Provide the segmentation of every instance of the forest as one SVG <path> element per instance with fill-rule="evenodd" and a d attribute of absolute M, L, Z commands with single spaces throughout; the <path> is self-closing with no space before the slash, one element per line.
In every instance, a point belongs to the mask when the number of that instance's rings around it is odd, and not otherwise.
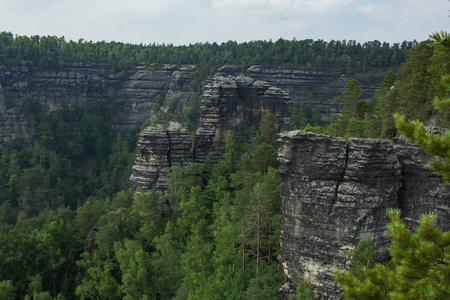
<path fill-rule="evenodd" d="M 316 70 L 342 70 L 350 75 L 357 73 L 373 71 L 375 69 L 397 69 L 406 59 L 409 51 L 418 43 L 405 41 L 391 45 L 387 42 L 371 41 L 362 44 L 353 40 L 345 41 L 333 40 L 328 42 L 321 40 L 290 40 L 280 39 L 276 41 L 253 41 L 241 43 L 230 41 L 221 44 L 213 43 L 199 43 L 181 46 L 152 44 L 146 45 L 141 44 L 137 45 L 117 42 L 94 42 L 81 39 L 77 41 L 66 41 L 64 37 L 48 36 L 15 36 L 9 32 L 0 32 L 0 64 L 16 64 L 22 60 L 32 61 L 36 67 L 42 70 L 58 70 L 64 67 L 64 63 L 77 62 L 93 62 L 105 64 L 116 71 L 131 69 L 138 64 L 151 64 L 157 66 L 163 64 L 197 64 L 197 78 L 203 79 L 212 74 L 220 67 L 227 65 L 240 65 L 245 69 L 253 65 L 301 67 Z"/>
<path fill-rule="evenodd" d="M 227 132 L 224 144 L 222 161 L 214 165 L 209 158 L 204 164 L 195 163 L 185 168 L 173 166 L 168 176 L 168 194 L 163 196 L 154 191 L 148 195 L 139 190 L 132 196 L 129 192 L 129 179 L 141 128 L 119 133 L 111 130 L 113 119 L 105 105 L 64 107 L 53 115 L 42 114 L 35 100 L 27 98 L 21 108 L 22 113 L 36 119 L 37 134 L 33 141 L 24 141 L 19 138 L 3 142 L 0 153 L 0 299 L 275 299 L 279 288 L 285 280 L 278 269 L 280 225 L 280 177 L 277 172 L 277 134 L 274 116 L 267 112 L 247 142 L 237 141 L 231 131 Z M 159 45 L 133 45 L 111 42 L 66 41 L 62 38 L 16 36 L 3 32 L 0 36 L 0 64 L 14 64 L 23 59 L 32 61 L 39 69 L 60 69 L 68 62 L 87 61 L 103 63 L 116 70 L 125 70 L 139 63 L 199 64 L 199 78 L 207 76 L 222 65 L 233 64 L 248 66 L 254 64 L 300 66 L 324 70 L 335 68 L 348 72 L 366 72 L 373 68 L 389 68 L 377 94 L 371 101 L 360 101 L 361 93 L 356 80 L 348 80 L 346 90 L 335 99 L 345 107 L 342 114 L 329 115 L 328 124 L 312 124 L 312 113 L 305 107 L 294 108 L 292 117 L 295 127 L 332 136 L 393 138 L 397 133 L 392 113 L 401 112 L 405 117 L 448 127 L 449 118 L 448 111 L 441 111 L 432 105 L 434 98 L 447 98 L 450 92 L 441 78 L 449 73 L 448 52 L 438 51 L 433 41 L 415 42 L 390 45 L 376 41 L 360 44 L 353 41 L 255 41 L 246 43 L 200 44 L 185 46 Z"/>

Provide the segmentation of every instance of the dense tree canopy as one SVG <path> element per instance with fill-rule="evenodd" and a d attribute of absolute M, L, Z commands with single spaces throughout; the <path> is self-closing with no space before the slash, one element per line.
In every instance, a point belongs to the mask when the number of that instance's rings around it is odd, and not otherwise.
<path fill-rule="evenodd" d="M 104 148 L 95 147 L 94 140 L 103 138 L 102 127 L 109 123 L 97 119 L 85 109 L 65 117 L 42 118 L 37 141 L 30 145 L 8 144 L 2 151 L 2 168 L 8 172 L 2 175 L 1 194 L 3 223 L 0 227 L 0 292 L 5 298 L 90 299 L 94 298 L 109 299 L 211 299 L 219 297 L 225 299 L 274 299 L 282 281 L 275 262 L 279 251 L 280 201 L 280 177 L 276 171 L 275 117 L 269 113 L 265 115 L 255 136 L 242 155 L 231 131 L 226 134 L 223 161 L 213 166 L 209 161 L 184 168 L 173 166 L 168 176 L 169 194 L 162 196 L 154 192 L 148 195 L 138 189 L 133 200 L 128 192 L 118 192 L 125 189 L 135 142 L 135 137 L 122 134 L 106 140 Z M 70 147 L 61 137 L 59 128 L 73 128 L 69 133 Z M 87 157 L 90 162 L 89 168 L 78 166 L 84 164 Z M 90 130 L 83 133 L 83 126 L 89 126 Z"/>
<path fill-rule="evenodd" d="M 348 299 L 446 299 L 450 297 L 450 232 L 444 232 L 439 228 L 435 226 L 436 215 L 432 212 L 421 217 L 417 228 L 412 232 L 405 225 L 400 217 L 401 213 L 399 209 L 391 209 L 387 211 L 391 221 L 387 226 L 391 236 L 391 243 L 388 249 L 391 256 L 390 264 L 374 264 L 374 252 L 371 252 L 366 240 L 359 243 L 357 250 L 362 248 L 366 249 L 367 254 L 357 253 L 352 261 L 352 267 L 343 274 L 335 271 L 336 281 L 343 286 L 343 295 Z M 405 115 L 398 114 L 394 115 L 397 128 L 409 139 L 420 146 L 427 153 L 441 159 L 431 162 L 431 166 L 444 180 L 448 185 L 450 182 L 450 132 L 448 128 L 444 134 L 437 134 L 427 131 L 423 123 L 419 121 L 405 122 Z M 412 91 L 414 96 L 418 98 L 418 104 L 422 102 L 431 86 L 423 87 L 421 81 L 426 81 L 425 77 L 434 75 L 415 69 L 416 75 L 411 71 L 406 72 L 416 80 L 407 81 Z M 441 34 L 436 33 L 432 37 L 435 41 L 435 55 L 450 54 L 450 41 L 447 33 L 442 32 Z M 437 96 L 434 101 L 434 105 L 437 111 L 448 110 L 450 101 L 448 98 L 440 100 Z M 409 112 L 409 116 L 423 119 L 422 111 L 417 113 L 414 109 Z M 415 93 L 416 88 L 410 84 L 414 82 L 422 86 L 419 93 Z M 424 48 L 419 50 L 419 60 L 423 61 Z M 443 77 L 444 84 L 448 84 L 449 76 L 447 72 Z M 367 266 L 361 265 L 361 256 L 368 262 Z M 408 107 L 402 105 L 404 114 L 408 114 Z M 445 125 L 448 117 L 445 113 L 443 122 Z M 405 64 L 409 71 L 411 64 Z M 406 98 L 411 99 L 409 94 Z M 430 57 L 429 53 L 424 55 Z"/>
<path fill-rule="evenodd" d="M 253 65 L 279 66 L 281 65 L 306 67 L 321 70 L 338 69 L 351 74 L 355 72 L 365 72 L 378 68 L 386 68 L 399 66 L 406 58 L 410 50 L 417 42 L 404 42 L 391 45 L 385 42 L 374 41 L 359 43 L 353 40 L 346 41 L 300 40 L 254 41 L 239 43 L 231 41 L 219 44 L 215 43 L 200 43 L 181 46 L 151 44 L 147 45 L 126 44 L 118 42 L 96 42 L 80 40 L 76 41 L 66 41 L 64 37 L 48 36 L 16 36 L 9 32 L 0 32 L 0 63 L 16 63 L 22 60 L 31 60 L 39 69 L 60 69 L 66 62 L 79 61 L 86 61 L 104 63 L 117 70 L 124 70 L 132 67 L 140 63 L 151 64 L 193 64 L 198 65 L 198 76 L 209 75 L 219 67 L 226 65 L 239 65 L 246 67 Z"/>
<path fill-rule="evenodd" d="M 168 193 L 163 196 L 154 191 L 147 195 L 139 189 L 132 198 L 128 191 L 128 182 L 139 128 L 127 133 L 112 133 L 112 119 L 107 110 L 108 100 L 97 107 L 65 107 L 51 115 L 43 115 L 36 100 L 26 97 L 20 113 L 36 121 L 36 140 L 15 139 L 4 143 L 0 153 L 0 298 L 5 299 L 192 299 L 274 299 L 282 282 L 277 266 L 281 218 L 280 199 L 280 177 L 278 173 L 275 119 L 272 114 L 265 114 L 256 132 L 244 146 L 229 132 L 225 135 L 223 160 L 215 165 L 209 160 L 183 168 L 173 165 L 168 176 Z M 292 40 L 214 43 L 207 43 L 184 46 L 162 45 L 135 45 L 112 42 L 67 41 L 59 37 L 17 36 L 3 31 L 0 35 L 0 64 L 16 64 L 22 60 L 31 60 L 38 70 L 59 70 L 67 63 L 83 61 L 104 64 L 118 72 L 142 63 L 156 67 L 165 63 L 198 65 L 197 75 L 202 78 L 224 65 L 236 64 L 245 67 L 255 64 L 344 71 L 349 76 L 356 72 L 369 72 L 377 68 L 394 70 L 409 57 L 398 73 L 389 71 L 376 98 L 371 103 L 359 101 L 360 93 L 357 80 L 349 80 L 346 91 L 339 98 L 345 102 L 345 114 L 330 116 L 331 127 L 313 127 L 317 119 L 307 107 L 297 107 L 294 121 L 298 128 L 306 127 L 331 134 L 391 137 L 395 133 L 392 112 L 403 112 L 406 116 L 426 119 L 436 114 L 430 103 L 435 96 L 446 98 L 439 76 L 447 73 L 446 54 L 436 51 L 430 43 L 405 42 L 392 45 L 375 41 L 362 44 L 352 41 Z M 198 126 L 198 99 L 194 98 L 177 118 L 192 131 Z M 313 298 L 306 282 L 299 289 L 306 298 Z M 425 223 L 435 233 L 429 217 Z M 153 109 L 158 110 L 162 104 L 157 100 Z"/>
<path fill-rule="evenodd" d="M 400 112 L 406 119 L 440 125 L 448 124 L 448 107 L 441 101 L 437 101 L 438 107 L 434 108 L 435 97 L 444 99 L 449 97 L 449 90 L 446 82 L 441 79 L 450 73 L 449 51 L 442 51 L 429 40 L 417 44 L 410 52 L 406 61 L 399 69 L 398 74 L 389 69 L 379 89 L 371 101 L 360 100 L 361 91 L 357 87 L 359 82 L 354 79 L 349 79 L 345 90 L 337 99 L 341 101 L 344 106 L 344 111 L 341 115 L 332 113 L 328 119 L 329 125 L 317 126 L 312 117 L 308 118 L 309 124 L 303 128 L 309 131 L 331 135 L 336 135 L 348 137 L 393 138 L 397 133 L 393 115 Z M 294 118 L 300 124 L 304 121 L 307 114 L 303 113 L 303 120 L 296 109 Z M 438 106 L 443 108 L 439 111 Z"/>

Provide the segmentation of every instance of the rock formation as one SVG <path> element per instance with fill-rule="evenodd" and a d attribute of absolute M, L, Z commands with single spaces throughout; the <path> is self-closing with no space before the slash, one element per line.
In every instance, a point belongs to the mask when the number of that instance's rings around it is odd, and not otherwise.
<path fill-rule="evenodd" d="M 261 81 L 253 81 L 250 77 L 239 75 L 234 77 L 230 76 L 225 77 L 221 76 L 214 77 L 211 82 L 205 85 L 204 91 L 200 99 L 200 124 L 195 136 L 195 143 L 194 154 L 197 161 L 203 162 L 210 152 L 216 160 L 221 154 L 221 147 L 224 136 L 228 130 L 232 130 L 235 134 L 236 140 L 244 140 L 248 135 L 248 130 L 253 126 L 258 126 L 264 113 L 271 112 L 275 117 L 278 130 L 286 130 L 292 127 L 290 118 L 292 107 L 292 103 L 288 95 L 281 90 Z"/>
<path fill-rule="evenodd" d="M 180 112 L 192 97 L 198 97 L 207 85 L 211 84 L 211 80 L 198 81 L 193 78 L 194 65 L 165 65 L 157 66 L 140 65 L 131 70 L 118 72 L 108 69 L 106 65 L 84 62 L 67 63 L 58 71 L 40 71 L 29 61 L 22 61 L 19 65 L 7 66 L 0 65 L 0 86 L 3 90 L 4 99 L 0 105 L 0 138 L 13 134 L 26 137 L 35 132 L 34 123 L 25 116 L 20 114 L 20 108 L 25 98 L 37 100 L 43 113 L 52 113 L 66 104 L 70 107 L 75 104 L 92 106 L 100 102 L 105 103 L 111 110 L 115 119 L 114 130 L 124 130 L 138 126 L 154 114 L 155 102 L 159 102 L 162 111 L 167 112 L 171 106 L 175 106 L 175 112 Z M 227 66 L 217 70 L 216 77 L 222 77 L 244 75 L 257 85 L 263 81 L 266 86 L 277 88 L 289 93 L 292 101 L 306 105 L 322 115 L 343 108 L 332 99 L 344 90 L 347 79 L 340 73 L 287 68 L 283 67 L 271 68 L 260 66 L 252 66 L 244 71 L 238 66 Z M 374 85 L 361 84 L 361 88 L 365 91 L 364 98 L 370 98 L 376 89 Z M 5 113 L 12 108 L 17 109 Z M 243 81 L 237 83 L 246 85 Z M 10 116 L 14 112 L 15 118 Z M 17 119 L 18 123 L 13 122 Z"/>
<path fill-rule="evenodd" d="M 222 154 L 222 147 L 225 134 L 229 130 L 234 131 L 236 139 L 241 140 L 248 138 L 248 130 L 253 126 L 258 125 L 265 112 L 271 112 L 275 116 L 277 128 L 281 130 L 291 129 L 290 117 L 292 106 L 291 100 L 286 93 L 261 81 L 253 81 L 248 77 L 240 75 L 236 76 L 217 76 L 205 85 L 204 90 L 200 98 L 200 122 L 199 127 L 195 134 L 193 152 L 190 153 L 192 142 L 186 129 L 181 129 L 181 125 L 176 125 L 177 131 L 172 130 L 174 123 L 168 126 L 160 125 L 152 125 L 142 132 L 138 146 L 138 152 L 132 175 L 130 179 L 132 192 L 140 185 L 147 193 L 154 187 L 163 195 L 166 190 L 166 182 L 163 178 L 167 173 L 169 166 L 177 163 L 185 165 L 191 162 L 204 162 L 208 154 L 212 155 L 213 161 L 218 161 Z M 170 160 L 165 153 L 171 153 L 177 150 L 181 155 L 171 155 Z"/>
<path fill-rule="evenodd" d="M 51 113 L 62 108 L 64 103 L 70 107 L 76 104 L 92 106 L 100 102 L 104 103 L 110 107 L 116 121 L 113 127 L 118 130 L 124 130 L 139 126 L 152 115 L 152 106 L 158 96 L 162 99 L 162 109 L 166 109 L 172 101 L 176 101 L 178 111 L 189 102 L 190 98 L 197 95 L 200 83 L 192 79 L 192 72 L 196 67 L 188 65 L 183 66 L 163 65 L 157 68 L 153 66 L 138 66 L 133 70 L 122 72 L 115 72 L 102 65 L 91 63 L 67 63 L 60 71 L 41 71 L 36 69 L 32 62 L 23 61 L 19 66 L 0 66 L 0 93 L 3 97 L 0 101 L 0 137 L 6 137 L 12 133 L 26 137 L 34 132 L 33 130 L 23 130 L 18 133 L 17 128 L 32 128 L 34 124 L 25 122 L 29 119 L 22 115 L 16 118 L 22 121 L 16 124 L 9 121 L 13 120 L 11 113 L 18 114 L 25 98 L 37 100 L 43 113 Z"/>
<path fill-rule="evenodd" d="M 139 186 L 145 191 L 151 191 L 153 187 L 163 194 L 166 192 L 167 187 L 166 176 L 172 165 L 178 164 L 185 166 L 193 162 L 191 151 L 192 142 L 188 130 L 182 127 L 179 123 L 170 122 L 167 124 L 162 124 L 152 125 L 143 130 L 140 136 L 137 155 L 130 180 L 131 184 L 131 189 L 136 190 Z"/>
<path fill-rule="evenodd" d="M 408 225 L 413 225 L 420 215 L 432 211 L 438 215 L 438 224 L 445 230 L 449 230 L 449 189 L 426 165 L 430 158 L 417 147 L 401 139 L 394 140 L 368 139 L 350 139 L 336 138 L 299 131 L 292 131 L 281 135 L 280 140 L 279 160 L 281 164 L 282 188 L 281 260 L 285 274 L 293 290 L 300 280 L 308 280 L 321 299 L 340 299 L 339 288 L 333 279 L 333 269 L 345 270 L 349 262 L 343 251 L 353 249 L 360 240 L 369 234 L 379 251 L 379 259 L 384 260 L 388 257 L 385 248 L 389 241 L 387 226 L 386 208 L 400 208 Z M 286 286 L 282 292 L 286 296 Z"/>
<path fill-rule="evenodd" d="M 307 106 L 323 117 L 327 116 L 330 112 L 341 111 L 342 107 L 334 98 L 340 95 L 345 89 L 347 79 L 344 74 L 338 72 L 285 68 L 287 67 L 268 68 L 261 66 L 252 66 L 244 72 L 245 74 L 255 80 L 262 80 L 275 87 L 288 91 L 294 103 L 299 103 Z M 364 91 L 363 99 L 371 99 L 379 87 L 375 84 L 365 84 L 362 82 L 367 82 L 365 76 L 356 74 L 354 78 L 360 80 L 360 88 Z"/>

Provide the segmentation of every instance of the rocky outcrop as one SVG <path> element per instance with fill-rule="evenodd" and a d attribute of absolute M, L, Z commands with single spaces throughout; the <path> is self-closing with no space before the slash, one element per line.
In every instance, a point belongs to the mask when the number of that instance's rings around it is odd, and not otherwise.
<path fill-rule="evenodd" d="M 185 165 L 191 162 L 204 162 L 208 154 L 212 154 L 212 160 L 217 161 L 221 158 L 224 136 L 228 130 L 232 130 L 237 140 L 247 140 L 250 127 L 258 125 L 264 113 L 269 112 L 275 115 L 277 129 L 281 130 L 291 129 L 290 117 L 292 106 L 291 100 L 286 93 L 261 81 L 254 81 L 243 75 L 229 76 L 216 76 L 205 85 L 204 90 L 200 98 L 200 124 L 195 134 L 193 152 L 190 152 L 192 143 L 188 132 L 178 124 L 176 133 L 171 129 L 176 125 L 152 125 L 142 132 L 139 142 L 136 162 L 133 168 L 133 174 L 130 179 L 132 192 L 140 185 L 147 193 L 154 187 L 162 194 L 166 193 L 167 186 L 164 177 L 167 173 L 170 166 L 177 163 Z M 167 158 L 167 153 L 171 153 L 170 159 Z M 172 155 L 176 150 L 179 155 Z"/>
<path fill-rule="evenodd" d="M 0 106 L 0 126 L 4 125 L 8 117 L 3 113 L 12 108 L 20 109 L 25 98 L 30 98 L 38 101 L 42 111 L 46 113 L 52 113 L 66 104 L 70 107 L 75 104 L 92 106 L 100 102 L 107 106 L 115 121 L 114 129 L 122 130 L 140 126 L 143 122 L 156 114 L 159 109 L 165 112 L 180 112 L 193 97 L 198 97 L 206 85 L 210 84 L 211 80 L 199 81 L 193 79 L 194 65 L 160 65 L 140 65 L 131 70 L 116 72 L 105 65 L 85 62 L 66 63 L 59 71 L 40 71 L 29 61 L 22 61 L 19 65 L 7 66 L 0 66 L 0 85 L 3 89 L 8 106 Z M 238 66 L 227 66 L 217 70 L 216 77 L 222 77 L 243 75 L 255 82 L 263 82 L 267 85 L 281 90 L 289 94 L 293 103 L 300 103 L 308 106 L 323 117 L 331 111 L 343 109 L 333 98 L 344 90 L 347 78 L 340 73 L 288 68 L 283 67 L 271 68 L 260 66 L 252 66 L 244 71 Z M 361 88 L 365 91 L 364 98 L 370 98 L 376 89 L 375 85 L 362 84 Z M 24 122 L 0 128 L 2 137 L 13 131 L 11 127 L 24 126 Z M 33 130 L 23 130 L 22 134 L 32 134 Z M 19 119 L 27 118 L 22 115 Z"/>
<path fill-rule="evenodd" d="M 19 112 L 24 100 L 28 98 L 38 102 L 43 113 L 51 113 L 62 108 L 65 103 L 70 107 L 76 104 L 93 106 L 97 103 L 101 102 L 109 108 L 115 120 L 114 129 L 122 130 L 139 126 L 154 114 L 154 105 L 158 97 L 162 109 L 167 110 L 170 103 L 175 102 L 175 112 L 180 111 L 189 101 L 192 97 L 197 95 L 200 83 L 192 79 L 192 72 L 196 67 L 188 65 L 183 66 L 165 65 L 158 67 L 141 65 L 130 71 L 115 72 L 104 65 L 89 63 L 68 63 L 62 67 L 60 71 L 38 71 L 31 62 L 24 61 L 18 66 L 0 66 L 0 86 L 3 90 L 4 98 L 0 107 L 0 126 L 4 124 L 8 118 L 7 110 L 14 108 Z M 11 127 L 0 127 L 1 136 L 5 136 L 12 131 Z M 13 128 L 21 125 L 14 123 Z M 8 105 L 3 104 L 8 100 Z"/>
<path fill-rule="evenodd" d="M 416 147 L 403 140 L 359 139 L 348 139 L 336 138 L 299 131 L 292 131 L 281 135 L 280 142 L 279 160 L 281 164 L 282 188 L 281 260 L 285 274 L 293 290 L 299 281 L 306 280 L 311 283 L 316 293 L 322 299 L 340 299 L 339 288 L 333 280 L 333 269 L 344 270 L 349 262 L 344 254 L 344 250 L 352 250 L 360 240 L 369 234 L 379 251 L 379 260 L 387 259 L 387 254 L 385 248 L 389 241 L 386 212 L 386 208 L 401 207 L 405 219 L 412 225 L 421 214 L 435 211 L 443 230 L 449 230 L 449 188 L 426 167 L 429 157 Z M 286 295 L 286 286 L 282 292 Z"/>
<path fill-rule="evenodd" d="M 162 103 L 161 110 L 167 112 L 172 102 L 176 103 L 174 112 L 180 113 L 182 108 L 188 104 L 191 97 L 197 96 L 198 89 L 202 84 L 192 79 L 192 73 L 195 69 L 195 66 L 187 65 L 182 66 L 168 65 L 155 70 L 151 68 L 141 67 L 130 75 L 117 92 L 117 98 L 123 103 L 122 110 L 118 113 L 119 119 L 130 127 L 142 124 L 146 120 L 154 113 L 154 105 L 158 97 Z"/>
<path fill-rule="evenodd" d="M 435 212 L 437 216 L 436 224 L 446 231 L 450 231 L 450 197 L 449 186 L 444 185 L 439 177 L 428 167 L 428 163 L 432 158 L 419 148 L 402 137 L 393 140 L 393 145 L 402 168 L 402 185 L 399 191 L 398 200 L 404 222 L 410 228 L 417 227 L 419 218 L 425 213 Z"/>
<path fill-rule="evenodd" d="M 166 192 L 167 186 L 166 176 L 169 171 L 171 166 L 177 164 L 184 166 L 191 164 L 193 160 L 191 153 L 191 147 L 192 143 L 189 132 L 178 123 L 174 122 L 170 122 L 167 124 L 160 124 L 152 125 L 143 130 L 140 136 L 138 146 L 138 150 L 132 174 L 130 178 L 131 188 L 133 191 L 140 187 L 145 191 L 150 191 L 154 188 L 163 194 Z"/>
<path fill-rule="evenodd" d="M 216 161 L 221 155 L 221 150 L 222 142 L 227 131 L 232 130 L 235 134 L 236 140 L 245 140 L 248 136 L 248 130 L 253 126 L 257 126 L 266 112 L 271 112 L 275 117 L 277 126 L 279 130 L 286 130 L 292 127 L 290 118 L 292 107 L 292 103 L 288 95 L 280 89 L 271 86 L 265 82 L 259 81 L 254 81 L 250 78 L 242 75 L 236 76 L 216 76 L 210 82 L 205 85 L 203 93 L 200 98 L 200 124 L 195 136 L 195 144 L 194 153 L 196 160 L 201 162 L 205 160 L 206 156 L 211 153 Z"/>
<path fill-rule="evenodd" d="M 272 86 L 277 87 L 285 91 L 288 91 L 293 103 L 298 103 L 309 107 L 324 119 L 331 112 L 341 111 L 342 107 L 334 98 L 340 95 L 344 91 L 348 79 L 343 73 L 332 71 L 325 71 L 285 68 L 287 67 L 268 68 L 259 65 L 252 66 L 243 73 L 254 80 L 262 80 L 268 83 Z M 360 81 L 360 88 L 364 91 L 363 99 L 371 99 L 378 89 L 378 85 L 374 83 L 370 84 L 365 82 L 373 81 L 361 74 L 354 77 Z M 232 68 L 225 69 L 228 73 L 232 72 Z"/>

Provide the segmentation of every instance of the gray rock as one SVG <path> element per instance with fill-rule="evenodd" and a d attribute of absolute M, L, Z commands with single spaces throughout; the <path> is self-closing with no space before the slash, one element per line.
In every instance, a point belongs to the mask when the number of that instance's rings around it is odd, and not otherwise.
<path fill-rule="evenodd" d="M 232 130 L 235 134 L 236 140 L 246 140 L 248 136 L 248 130 L 253 126 L 258 126 L 264 113 L 269 112 L 275 115 L 277 127 L 280 131 L 290 129 L 292 126 L 290 118 L 292 107 L 292 103 L 288 95 L 284 92 L 277 88 L 271 87 L 268 83 L 260 81 L 255 81 L 247 76 L 240 75 L 236 76 L 216 76 L 210 82 L 205 85 L 203 93 L 200 99 L 200 124 L 195 136 L 195 144 L 194 153 L 196 161 L 203 162 L 209 153 L 213 154 L 213 158 L 216 162 L 221 155 L 221 148 L 224 137 L 228 130 Z"/>
<path fill-rule="evenodd" d="M 114 129 L 119 130 L 132 128 L 139 126 L 153 115 L 152 108 L 156 97 L 160 96 L 166 105 L 175 99 L 178 105 L 177 112 L 181 112 L 182 107 L 186 105 L 192 97 L 196 95 L 200 83 L 191 78 L 192 71 L 195 70 L 195 66 L 184 66 L 164 65 L 157 69 L 152 66 L 137 66 L 134 70 L 126 72 L 113 72 L 104 65 L 91 63 L 66 63 L 60 72 L 36 70 L 31 62 L 22 62 L 21 66 L 0 66 L 0 84 L 3 88 L 5 97 L 15 100 L 17 107 L 21 106 L 24 98 L 28 97 L 39 101 L 43 113 L 51 113 L 62 108 L 64 102 L 70 107 L 76 104 L 93 106 L 100 101 L 108 104 L 115 119 Z M 4 106 L 0 105 L 0 113 L 4 111 Z M 11 131 L 5 127 L 4 132 Z"/>
<path fill-rule="evenodd" d="M 378 259 L 382 261 L 389 257 L 385 247 L 389 244 L 389 235 L 385 225 L 389 222 L 385 212 L 389 208 L 401 208 L 406 222 L 409 226 L 415 226 L 420 215 L 432 211 L 438 215 L 438 223 L 444 230 L 448 230 L 449 222 L 449 188 L 426 166 L 430 158 L 417 147 L 403 140 L 359 139 L 351 139 L 333 138 L 301 131 L 291 131 L 280 135 L 279 160 L 281 164 L 282 186 L 281 261 L 286 277 L 294 288 L 301 280 L 308 280 L 321 299 L 340 299 L 340 289 L 334 281 L 333 269 L 343 270 L 348 267 L 349 262 L 343 250 L 352 251 L 357 243 L 369 234 L 379 251 Z"/>
<path fill-rule="evenodd" d="M 207 83 L 200 98 L 200 123 L 195 135 L 193 152 L 191 157 L 191 141 L 188 130 L 180 127 L 176 132 L 165 125 L 153 125 L 144 130 L 141 135 L 138 146 L 138 153 L 130 180 L 133 191 L 140 185 L 147 193 L 154 187 L 163 195 L 167 189 L 165 177 L 171 165 L 178 163 L 183 166 L 193 162 L 204 162 L 209 153 L 214 161 L 221 159 L 224 136 L 228 130 L 233 130 L 237 140 L 243 141 L 248 139 L 248 131 L 251 126 L 257 126 L 265 112 L 272 112 L 275 116 L 278 129 L 282 130 L 291 129 L 290 115 L 291 111 L 291 100 L 284 92 L 261 81 L 254 81 L 246 76 L 239 75 L 225 77 L 217 76 Z M 171 153 L 171 157 L 167 159 L 167 153 Z"/>
<path fill-rule="evenodd" d="M 255 80 L 261 80 L 266 82 L 272 86 L 288 91 L 293 103 L 299 103 L 309 107 L 324 118 L 331 112 L 342 112 L 342 107 L 334 98 L 340 95 L 345 89 L 347 79 L 343 73 L 328 71 L 319 71 L 287 68 L 283 67 L 271 68 L 267 68 L 263 66 L 255 65 L 246 70 L 244 74 Z M 360 88 L 364 91 L 363 99 L 371 99 L 376 91 L 378 90 L 378 86 L 365 84 L 364 75 L 358 73 L 355 77 L 361 81 Z"/>
<path fill-rule="evenodd" d="M 194 161 L 190 151 L 192 143 L 189 132 L 178 123 L 174 122 L 170 122 L 167 124 L 162 124 L 152 125 L 143 130 L 140 136 L 137 155 L 130 179 L 131 189 L 134 193 L 138 186 L 148 193 L 154 188 L 161 194 L 167 193 L 167 184 L 166 177 L 172 165 L 178 164 L 183 167 L 190 164 Z"/>

